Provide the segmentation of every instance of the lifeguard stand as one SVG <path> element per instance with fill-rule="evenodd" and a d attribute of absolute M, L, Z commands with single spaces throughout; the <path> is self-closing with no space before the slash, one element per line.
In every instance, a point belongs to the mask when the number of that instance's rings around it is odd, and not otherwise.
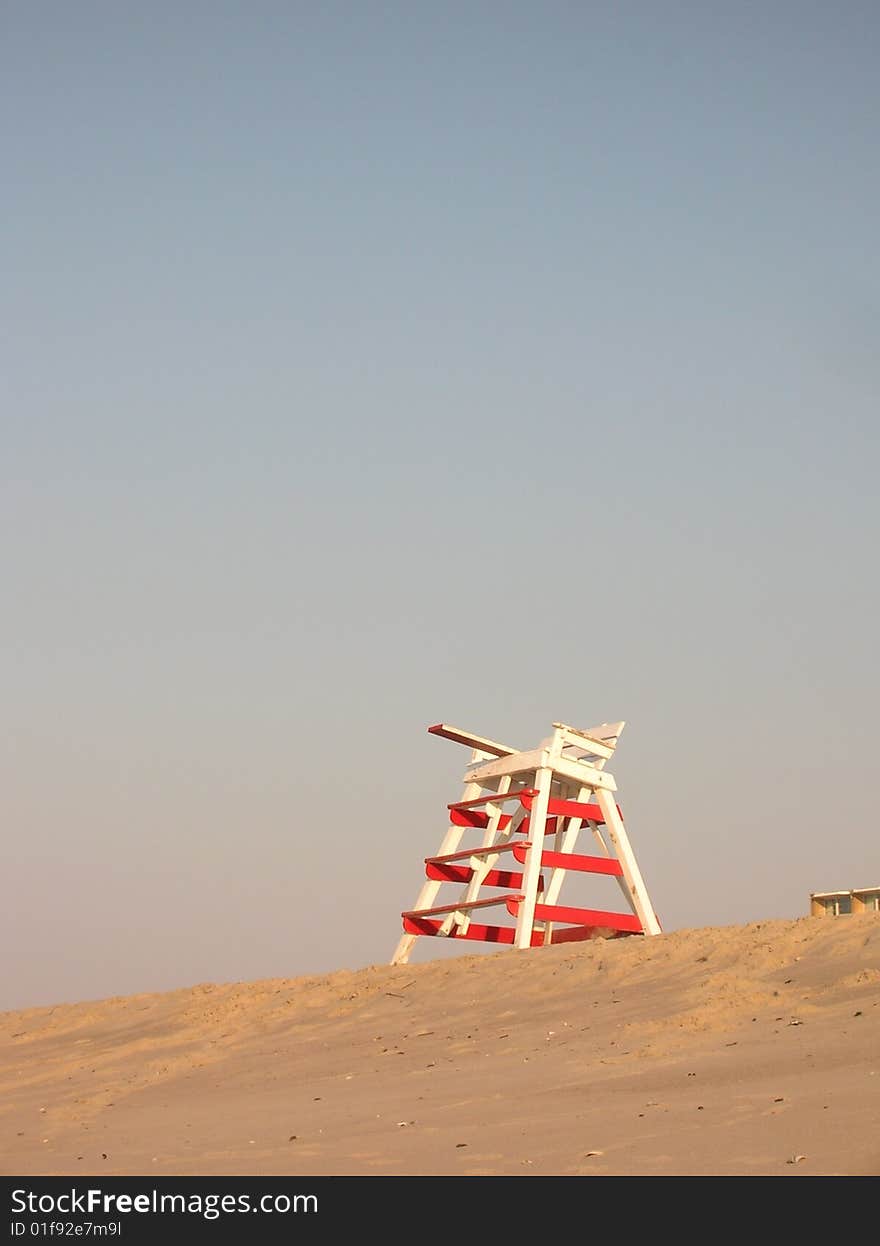
<path fill-rule="evenodd" d="M 633 934 L 655 935 L 661 932 L 614 796 L 617 783 L 604 766 L 613 754 L 624 725 L 623 721 L 582 730 L 554 722 L 552 735 L 534 749 L 524 752 L 443 723 L 428 728 L 429 732 L 464 745 L 472 751 L 460 800 L 449 805 L 449 824 L 436 856 L 425 858 L 426 880 L 412 909 L 402 912 L 403 932 L 391 964 L 405 964 L 418 936 L 437 936 L 527 947 Z M 629 912 L 567 907 L 559 903 L 560 891 L 569 872 L 609 876 L 617 882 L 627 902 Z M 488 925 L 473 921 L 473 915 L 495 907 L 515 919 L 515 924 Z M 574 851 L 582 829 L 590 830 L 601 855 L 582 855 Z M 459 887 L 457 899 L 437 905 L 440 889 L 448 883 Z M 481 832 L 479 845 L 461 847 L 466 835 Z M 553 836 L 551 848 L 544 847 L 548 836 Z"/>

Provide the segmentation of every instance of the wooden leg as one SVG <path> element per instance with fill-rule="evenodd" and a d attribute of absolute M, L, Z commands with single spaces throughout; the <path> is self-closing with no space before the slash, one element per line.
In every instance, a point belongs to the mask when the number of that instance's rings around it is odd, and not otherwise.
<path fill-rule="evenodd" d="M 531 846 L 527 853 L 523 868 L 523 901 L 519 904 L 514 944 L 518 948 L 529 948 L 531 944 L 538 884 L 540 874 L 544 835 L 553 771 L 547 767 L 536 770 L 535 786 L 537 793 L 532 804 L 529 835 Z"/>
<path fill-rule="evenodd" d="M 564 831 L 558 830 L 555 837 L 554 850 L 565 853 L 573 853 L 584 821 L 580 818 L 572 817 L 567 820 Z M 548 905 L 556 905 L 567 871 L 558 866 L 550 872 L 547 888 L 542 901 Z M 553 922 L 547 922 L 544 931 L 544 945 L 552 944 Z M 580 788 L 577 797 L 578 802 L 588 801 L 590 794 L 590 788 Z"/>
<path fill-rule="evenodd" d="M 629 893 L 627 897 L 634 911 L 640 920 L 646 935 L 656 935 L 661 933 L 661 928 L 651 905 L 647 891 L 612 793 L 598 788 L 595 793 L 596 800 L 602 811 L 608 835 L 614 845 L 617 857 L 620 862 Z"/>
<path fill-rule="evenodd" d="M 437 880 L 426 880 L 421 888 L 413 908 L 418 909 L 431 908 L 443 883 Z M 418 936 L 404 932 L 399 941 L 390 965 L 406 964 Z M 441 843 L 438 855 L 455 852 L 458 848 L 466 828 L 450 825 Z"/>
<path fill-rule="evenodd" d="M 431 908 L 443 883 L 437 880 L 427 880 L 422 886 L 413 909 Z M 437 855 L 443 855 L 457 851 L 466 828 L 450 824 L 442 841 Z M 418 936 L 404 932 L 399 940 L 390 964 L 395 965 L 406 964 Z M 480 783 L 469 783 L 464 785 L 461 801 L 477 799 L 483 789 Z M 484 755 L 475 749 L 470 756 L 472 761 L 481 759 Z"/>

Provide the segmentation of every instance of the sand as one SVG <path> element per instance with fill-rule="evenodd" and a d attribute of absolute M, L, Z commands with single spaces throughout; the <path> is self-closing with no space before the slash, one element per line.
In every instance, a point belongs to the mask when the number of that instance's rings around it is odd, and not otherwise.
<path fill-rule="evenodd" d="M 631 938 L 293 979 L 217 985 L 0 1014 L 0 1170 L 4 1175 L 663 1174 L 880 1174 L 880 916 L 777 921 L 677 932 L 653 939 Z"/>

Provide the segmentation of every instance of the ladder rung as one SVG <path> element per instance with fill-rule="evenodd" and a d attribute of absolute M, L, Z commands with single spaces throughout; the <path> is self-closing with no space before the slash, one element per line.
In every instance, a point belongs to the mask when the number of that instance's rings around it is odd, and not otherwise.
<path fill-rule="evenodd" d="M 471 922 L 464 932 L 459 926 L 449 932 L 445 937 L 508 945 L 512 945 L 515 940 L 515 929 L 511 926 L 505 927 L 490 925 L 483 925 Z M 552 930 L 551 945 L 590 940 L 595 936 L 595 927 L 560 927 Z M 428 918 L 409 918 L 404 915 L 403 926 L 405 932 L 420 936 L 439 936 L 441 932 L 442 922 Z M 530 943 L 533 948 L 544 945 L 544 932 L 536 929 L 531 936 Z M 618 937 L 625 932 L 616 932 L 612 937 Z"/>
<path fill-rule="evenodd" d="M 500 895 L 494 898 L 470 901 L 462 901 L 458 903 L 418 910 L 403 911 L 403 918 L 419 918 L 468 910 L 487 907 L 500 904 L 520 903 L 524 897 L 520 894 L 515 893 L 506 895 Z"/>
<path fill-rule="evenodd" d="M 443 864 L 434 864 L 429 862 L 426 866 L 426 875 L 431 880 L 463 885 L 470 883 L 475 874 L 475 870 L 467 865 Z M 509 892 L 513 891 L 520 892 L 523 886 L 524 877 L 522 872 L 506 870 L 489 869 L 479 880 L 480 887 L 503 889 Z M 543 877 L 539 875 L 538 892 L 544 891 Z"/>
<path fill-rule="evenodd" d="M 541 857 L 541 867 L 558 868 L 588 873 L 617 876 L 623 876 L 623 870 L 620 861 L 616 858 L 547 851 L 543 851 Z M 521 864 L 525 863 L 527 844 L 518 842 L 513 847 L 514 858 Z"/>
<path fill-rule="evenodd" d="M 472 856 L 483 856 L 514 849 L 518 847 L 526 846 L 527 841 L 510 841 L 505 843 L 462 850 L 449 854 L 434 856 L 425 859 L 425 864 L 440 864 L 468 859 Z"/>
<path fill-rule="evenodd" d="M 534 917 L 536 921 L 565 922 L 574 925 L 596 927 L 631 933 L 643 933 L 643 925 L 636 915 L 543 904 L 539 902 L 535 907 Z M 506 900 L 508 910 L 512 916 L 516 916 L 520 901 L 512 897 Z"/>
<path fill-rule="evenodd" d="M 464 932 L 459 926 L 448 932 L 447 937 L 451 938 L 512 945 L 515 937 L 515 927 L 488 926 L 471 922 Z M 419 917 L 412 918 L 404 914 L 403 919 L 403 928 L 406 933 L 417 935 L 437 936 L 441 935 L 442 921 Z M 532 937 L 532 946 L 540 946 L 544 936 L 537 934 Z"/>
<path fill-rule="evenodd" d="M 449 814 L 450 821 L 452 825 L 469 827 L 475 829 L 485 829 L 489 822 L 489 815 L 485 811 L 462 809 L 450 807 Z M 500 831 L 507 828 L 511 820 L 511 814 L 501 814 L 495 828 Z"/>
<path fill-rule="evenodd" d="M 604 824 L 604 814 L 598 804 L 551 798 L 548 804 L 548 814 L 566 817 L 573 817 Z M 534 801 L 534 793 L 525 791 L 522 803 L 527 810 L 531 811 Z M 622 819 L 622 814 L 618 805 L 618 812 Z"/>
<path fill-rule="evenodd" d="M 496 793 L 484 795 L 470 800 L 450 803 L 447 807 L 451 810 L 457 810 L 474 808 L 491 803 L 501 803 L 514 799 L 521 799 L 521 803 L 525 804 L 525 797 L 532 797 L 538 794 L 535 788 L 519 788 L 506 793 Z"/>

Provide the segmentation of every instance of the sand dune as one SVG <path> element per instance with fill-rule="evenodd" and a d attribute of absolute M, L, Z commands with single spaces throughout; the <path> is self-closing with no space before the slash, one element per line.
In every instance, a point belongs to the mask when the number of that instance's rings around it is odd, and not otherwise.
<path fill-rule="evenodd" d="M 880 1162 L 880 918 L 869 915 L 836 919 L 806 919 L 677 932 L 650 940 L 636 938 L 296 979 L 215 986 L 0 1014 L 0 1169 L 5 1175 L 64 1174 L 879 1174 Z"/>

